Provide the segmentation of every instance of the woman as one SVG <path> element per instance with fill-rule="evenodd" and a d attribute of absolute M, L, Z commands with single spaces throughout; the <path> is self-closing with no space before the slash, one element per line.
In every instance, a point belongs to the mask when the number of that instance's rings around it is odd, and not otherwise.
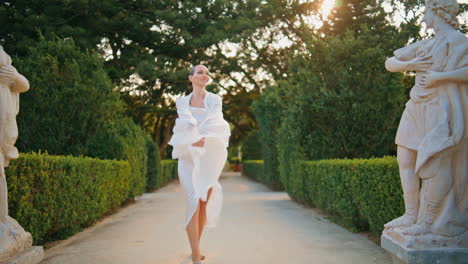
<path fill-rule="evenodd" d="M 204 227 L 211 228 L 215 227 L 218 221 L 222 205 L 222 188 L 218 180 L 227 158 L 227 148 L 231 132 L 229 125 L 223 118 L 221 97 L 205 90 L 206 86 L 211 82 L 208 69 L 202 65 L 198 65 L 192 68 L 189 77 L 189 87 L 194 89 L 189 95 L 179 98 L 176 103 L 178 116 L 173 132 L 174 132 L 169 144 L 173 146 L 172 159 L 178 159 L 178 173 L 180 181 L 185 193 L 186 203 L 186 218 L 185 225 L 192 251 L 192 262 L 197 263 L 205 258 L 200 253 L 200 241 L 202 233 Z"/>
<path fill-rule="evenodd" d="M 386 66 L 389 71 L 416 71 L 416 85 L 411 89 L 410 98 L 401 119 L 396 138 L 398 149 L 397 153 L 406 211 L 404 215 L 386 224 L 386 228 L 403 228 L 404 235 L 421 235 L 429 233 L 447 237 L 455 237 L 467 232 L 468 224 L 468 197 L 466 188 L 468 184 L 468 108 L 468 41 L 465 35 L 457 30 L 458 24 L 457 16 L 458 6 L 456 0 L 427 0 L 424 20 L 428 28 L 434 28 L 435 38 L 420 41 L 395 51 L 395 56 L 387 60 Z M 423 184 L 420 190 L 420 179 Z"/>

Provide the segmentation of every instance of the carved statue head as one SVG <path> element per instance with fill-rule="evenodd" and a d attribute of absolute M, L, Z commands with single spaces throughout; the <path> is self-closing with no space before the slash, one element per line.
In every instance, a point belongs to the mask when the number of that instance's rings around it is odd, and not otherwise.
<path fill-rule="evenodd" d="M 3 65 L 10 65 L 12 62 L 10 56 L 4 51 L 2 46 L 0 44 L 0 66 Z"/>
<path fill-rule="evenodd" d="M 435 16 L 440 18 L 453 27 L 453 28 L 458 29 L 459 23 L 457 17 L 459 6 L 456 0 L 426 0 L 426 8 L 424 16 L 424 20 L 428 28 L 434 28 Z"/>

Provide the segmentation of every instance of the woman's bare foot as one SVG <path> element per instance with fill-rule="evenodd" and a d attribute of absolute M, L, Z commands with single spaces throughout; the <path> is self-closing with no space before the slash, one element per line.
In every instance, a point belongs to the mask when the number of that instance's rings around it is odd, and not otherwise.
<path fill-rule="evenodd" d="M 204 260 L 205 258 L 205 256 L 204 255 L 200 255 L 200 260 Z M 193 261 L 195 259 L 193 255 L 192 258 Z"/>
<path fill-rule="evenodd" d="M 201 256 L 193 256 L 192 254 L 192 262 L 195 263 L 199 262 L 204 259 L 204 256 L 200 255 Z"/>

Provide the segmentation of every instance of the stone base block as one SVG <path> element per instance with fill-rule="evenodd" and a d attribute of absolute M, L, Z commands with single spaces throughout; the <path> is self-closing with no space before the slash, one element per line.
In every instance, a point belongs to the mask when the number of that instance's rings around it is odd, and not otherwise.
<path fill-rule="evenodd" d="M 37 264 L 43 260 L 44 256 L 44 251 L 42 246 L 34 246 L 25 250 L 21 253 L 13 258 L 1 264 Z"/>
<path fill-rule="evenodd" d="M 381 246 L 393 255 L 395 264 L 397 263 L 420 264 L 468 264 L 468 248 L 442 248 L 420 249 L 415 249 L 407 248 L 401 245 L 395 241 L 385 234 L 383 234 L 381 238 Z"/>

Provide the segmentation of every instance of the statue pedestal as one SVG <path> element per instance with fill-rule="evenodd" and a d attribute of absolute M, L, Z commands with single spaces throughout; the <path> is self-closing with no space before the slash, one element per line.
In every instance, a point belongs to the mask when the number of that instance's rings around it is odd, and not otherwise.
<path fill-rule="evenodd" d="M 15 257 L 1 264 L 37 264 L 41 262 L 43 260 L 44 256 L 44 251 L 42 246 L 34 246 L 25 250 Z"/>
<path fill-rule="evenodd" d="M 468 248 L 437 247 L 430 247 L 422 248 L 427 240 L 428 236 L 431 236 L 430 243 L 437 244 L 439 243 L 435 241 L 442 241 L 436 239 L 433 235 L 419 236 L 414 236 L 409 239 L 405 239 L 403 235 L 398 240 L 399 232 L 387 232 L 385 230 L 381 237 L 381 247 L 391 253 L 395 263 L 422 264 L 434 263 L 441 264 L 468 264 Z M 465 233 L 464 237 L 466 237 Z"/>
<path fill-rule="evenodd" d="M 25 231 L 17 221 L 7 215 L 6 223 L 0 223 L 0 264 L 37 264 L 44 258 L 44 252 L 42 246 L 32 246 L 32 237 L 30 233 Z"/>

